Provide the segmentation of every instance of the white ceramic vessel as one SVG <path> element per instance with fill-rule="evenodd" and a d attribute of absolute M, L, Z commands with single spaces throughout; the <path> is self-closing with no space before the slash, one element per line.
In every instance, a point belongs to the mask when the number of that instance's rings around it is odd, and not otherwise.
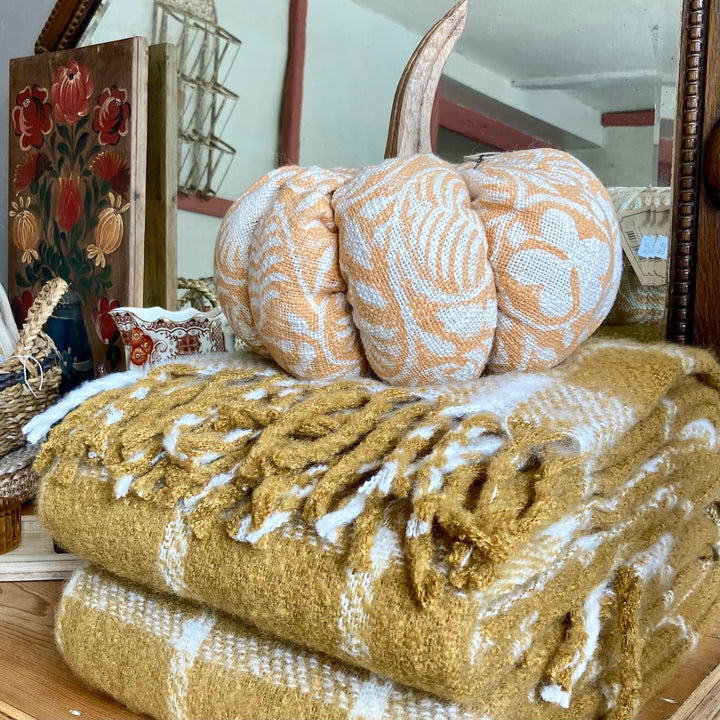
<path fill-rule="evenodd" d="M 188 307 L 174 312 L 158 306 L 150 308 L 120 307 L 109 311 L 120 331 L 125 349 L 126 365 L 128 369 L 140 369 L 200 353 L 232 351 L 234 342 L 233 333 L 220 307 L 204 312 Z"/>

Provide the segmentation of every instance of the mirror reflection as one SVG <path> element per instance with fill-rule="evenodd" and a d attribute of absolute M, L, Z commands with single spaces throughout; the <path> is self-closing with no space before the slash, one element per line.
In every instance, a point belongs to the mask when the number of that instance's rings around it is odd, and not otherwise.
<path fill-rule="evenodd" d="M 467 26 L 445 68 L 439 92 L 436 152 L 454 163 L 471 153 L 549 145 L 567 150 L 587 164 L 607 187 L 620 188 L 612 199 L 633 216 L 622 222 L 638 251 L 645 235 L 656 239 L 634 258 L 654 277 L 655 285 L 640 285 L 662 309 L 651 314 L 654 323 L 664 308 L 665 283 L 662 238 L 669 236 L 670 190 L 650 190 L 670 185 L 682 0 L 606 0 L 600 4 L 570 0 L 470 0 Z M 406 0 L 400 4 L 379 0 L 313 0 L 308 3 L 302 97 L 299 163 L 305 165 L 357 167 L 382 160 L 393 95 L 403 69 L 423 33 L 452 6 L 451 0 Z M 214 12 L 218 26 L 243 43 L 223 85 L 237 98 L 231 115 L 215 133 L 236 152 L 216 192 L 220 198 L 234 199 L 259 177 L 279 163 L 278 137 L 281 118 L 281 99 L 287 59 L 288 1 L 167 0 L 162 4 L 199 15 Z M 152 37 L 155 0 L 105 0 L 85 33 L 81 44 L 98 43 L 133 35 Z M 220 219 L 179 211 L 178 274 L 195 277 L 212 275 L 212 249 Z"/>

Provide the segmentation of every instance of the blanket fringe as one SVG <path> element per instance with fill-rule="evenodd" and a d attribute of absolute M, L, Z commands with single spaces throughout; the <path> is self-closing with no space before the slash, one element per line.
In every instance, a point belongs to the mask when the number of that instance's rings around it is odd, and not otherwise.
<path fill-rule="evenodd" d="M 374 381 L 302 382 L 273 369 L 232 365 L 203 372 L 193 365 L 174 364 L 155 368 L 131 387 L 114 388 L 89 398 L 68 416 L 43 447 L 35 464 L 40 472 L 52 466 L 57 482 L 73 482 L 79 456 L 89 465 L 101 465 L 119 497 L 129 492 L 169 508 L 182 502 L 193 532 L 202 538 L 220 518 L 232 538 L 261 546 L 276 529 L 302 519 L 323 541 L 340 546 L 355 570 L 368 569 L 374 540 L 383 525 L 391 523 L 398 530 L 412 589 L 421 606 L 433 601 L 447 582 L 464 591 L 485 587 L 494 580 L 497 567 L 563 507 L 582 506 L 587 488 L 588 453 L 570 447 L 575 440 L 551 423 L 530 422 L 481 409 L 477 388 L 449 387 L 439 391 L 390 387 Z M 640 430 L 632 435 L 638 460 L 649 452 Z"/>
<path fill-rule="evenodd" d="M 615 589 L 618 606 L 618 618 L 620 633 L 620 683 L 621 687 L 614 715 L 617 720 L 628 720 L 634 716 L 638 706 L 642 677 L 640 669 L 640 642 L 638 622 L 638 615 L 642 593 L 642 582 L 636 570 L 630 567 L 620 567 L 616 574 Z"/>

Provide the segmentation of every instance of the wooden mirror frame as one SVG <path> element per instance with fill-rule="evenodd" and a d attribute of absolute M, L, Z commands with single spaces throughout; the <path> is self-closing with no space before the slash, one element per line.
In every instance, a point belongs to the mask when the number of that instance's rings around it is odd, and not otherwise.
<path fill-rule="evenodd" d="M 36 41 L 34 50 L 36 54 L 57 51 L 75 47 L 85 29 L 93 17 L 102 0 L 57 0 L 47 20 Z"/>
<path fill-rule="evenodd" d="M 667 327 L 667 338 L 678 343 L 710 347 L 720 354 L 720 211 L 711 198 L 719 189 L 712 186 L 712 177 L 720 162 L 720 157 L 708 139 L 720 120 L 720 80 L 715 71 L 720 60 L 720 0 L 685 0 L 683 10 L 677 118 L 674 151 L 672 237 L 673 241 L 670 264 Z M 705 190 L 701 189 L 703 173 L 706 179 Z"/>
<path fill-rule="evenodd" d="M 720 63 L 720 0 L 684 0 L 683 5 L 679 73 L 677 117 L 674 150 L 672 241 L 670 260 L 666 338 L 672 342 L 710 347 L 720 354 L 720 201 L 720 79 L 716 72 L 707 72 L 707 68 L 717 68 Z M 35 44 L 35 53 L 60 50 L 75 46 L 102 0 L 58 0 Z M 707 189 L 703 190 L 703 165 Z"/>

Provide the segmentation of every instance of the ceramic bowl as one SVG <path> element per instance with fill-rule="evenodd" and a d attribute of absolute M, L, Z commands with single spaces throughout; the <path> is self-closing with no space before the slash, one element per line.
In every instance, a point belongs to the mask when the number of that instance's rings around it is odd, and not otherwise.
<path fill-rule="evenodd" d="M 233 350 L 233 334 L 219 306 L 205 313 L 190 307 L 177 311 L 172 311 L 159 307 L 144 308 L 130 307 L 120 307 L 109 311 L 120 331 L 125 349 L 126 368 L 131 369 L 140 369 L 189 356 L 203 353 L 229 351 Z"/>

